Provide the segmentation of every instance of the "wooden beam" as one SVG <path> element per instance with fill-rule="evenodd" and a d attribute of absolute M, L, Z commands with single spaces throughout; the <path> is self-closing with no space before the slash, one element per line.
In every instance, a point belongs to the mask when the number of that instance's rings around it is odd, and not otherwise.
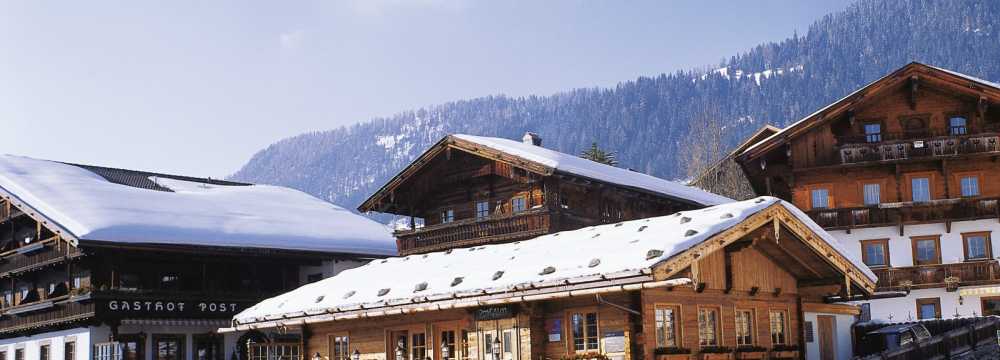
<path fill-rule="evenodd" d="M 911 110 L 916 110 L 917 100 L 919 85 L 920 80 L 919 75 L 912 75 L 909 79 L 909 104 Z"/>

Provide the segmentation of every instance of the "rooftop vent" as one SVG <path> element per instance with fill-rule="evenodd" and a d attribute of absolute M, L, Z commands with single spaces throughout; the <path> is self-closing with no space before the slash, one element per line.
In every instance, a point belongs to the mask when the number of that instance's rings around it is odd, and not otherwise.
<path fill-rule="evenodd" d="M 526 132 L 523 137 L 522 139 L 523 143 L 536 146 L 541 146 L 542 144 L 542 139 L 538 134 L 531 132 Z"/>

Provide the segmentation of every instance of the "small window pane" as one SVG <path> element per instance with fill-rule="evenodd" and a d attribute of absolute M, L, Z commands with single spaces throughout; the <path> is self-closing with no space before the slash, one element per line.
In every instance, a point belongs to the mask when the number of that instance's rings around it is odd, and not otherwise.
<path fill-rule="evenodd" d="M 719 344 L 718 339 L 718 311 L 714 309 L 699 309 L 699 315 L 698 319 L 699 323 L 699 346 L 716 346 Z"/>
<path fill-rule="evenodd" d="M 737 346 L 749 346 L 753 345 L 753 316 L 751 310 L 737 310 L 735 322 L 736 322 L 736 340 Z"/>
<path fill-rule="evenodd" d="M 864 184 L 864 205 L 876 205 L 880 204 L 880 184 Z"/>
<path fill-rule="evenodd" d="M 915 202 L 927 202 L 931 200 L 929 182 L 929 178 L 914 178 L 911 180 L 912 194 L 912 200 Z"/>
<path fill-rule="evenodd" d="M 873 123 L 869 124 L 865 124 L 864 127 L 866 137 L 866 141 L 870 143 L 877 142 L 881 141 L 881 125 L 878 123 Z"/>
<path fill-rule="evenodd" d="M 983 316 L 1000 315 L 1000 298 L 996 297 L 991 297 L 989 298 L 983 298 L 982 302 Z"/>
<path fill-rule="evenodd" d="M 665 308 L 657 308 L 655 311 L 655 321 L 657 345 L 659 347 L 677 347 L 676 329 L 677 321 L 675 308 L 671 307 Z"/>
<path fill-rule="evenodd" d="M 476 203 L 476 218 L 484 218 L 490 216 L 490 208 L 489 201 L 481 201 Z"/>
<path fill-rule="evenodd" d="M 986 243 L 987 245 L 986 237 L 982 235 L 975 235 L 966 237 L 966 250 L 968 259 L 983 259 L 987 258 L 987 250 Z"/>
<path fill-rule="evenodd" d="M 782 311 L 771 311 L 769 315 L 770 324 L 771 340 L 773 344 L 786 344 L 786 326 L 785 313 Z"/>
<path fill-rule="evenodd" d="M 980 195 L 979 188 L 978 177 L 974 176 L 969 176 L 960 178 L 961 192 L 963 197 L 971 197 Z"/>
<path fill-rule="evenodd" d="M 919 319 L 932 319 L 936 317 L 936 308 L 935 304 L 930 303 L 926 303 L 920 305 Z"/>
<path fill-rule="evenodd" d="M 963 117 L 951 117 L 949 123 L 950 121 L 950 133 L 953 135 L 963 135 L 967 133 L 967 119 Z"/>
<path fill-rule="evenodd" d="M 454 213 L 453 209 L 448 209 L 446 210 L 441 212 L 441 223 L 449 223 L 453 221 L 454 221 Z"/>
<path fill-rule="evenodd" d="M 811 193 L 811 207 L 818 209 L 824 209 L 829 207 L 829 193 L 827 189 L 814 189 Z"/>
<path fill-rule="evenodd" d="M 936 262 L 937 258 L 937 252 L 936 245 L 937 241 L 933 239 L 925 239 L 921 240 L 916 240 L 917 263 L 923 263 Z"/>
<path fill-rule="evenodd" d="M 512 212 L 520 212 L 526 210 L 526 201 L 525 197 L 521 196 L 523 197 L 518 197 L 512 198 L 511 202 Z"/>
<path fill-rule="evenodd" d="M 885 266 L 886 262 L 885 249 L 882 243 L 869 243 L 865 245 L 865 261 L 866 265 L 871 266 Z"/>

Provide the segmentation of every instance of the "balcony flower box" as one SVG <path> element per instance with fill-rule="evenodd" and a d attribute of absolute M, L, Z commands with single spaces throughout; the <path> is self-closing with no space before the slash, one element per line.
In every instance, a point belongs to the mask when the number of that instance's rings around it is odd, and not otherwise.
<path fill-rule="evenodd" d="M 746 346 L 744 347 L 737 347 L 735 355 L 735 359 L 745 359 L 750 360 L 767 359 L 768 350 L 762 347 L 752 346 Z"/>
<path fill-rule="evenodd" d="M 729 348 L 725 347 L 709 346 L 711 347 L 704 347 L 700 349 L 701 360 L 730 360 L 734 359 L 733 354 L 733 350 Z"/>
<path fill-rule="evenodd" d="M 654 350 L 655 360 L 691 360 L 692 356 L 689 349 L 676 347 L 659 347 Z"/>

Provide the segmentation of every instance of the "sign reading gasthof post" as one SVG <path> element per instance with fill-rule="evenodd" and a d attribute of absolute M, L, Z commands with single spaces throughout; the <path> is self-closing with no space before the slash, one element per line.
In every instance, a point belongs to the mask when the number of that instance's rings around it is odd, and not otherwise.
<path fill-rule="evenodd" d="M 124 318 L 141 317 L 192 318 L 229 318 L 251 304 L 237 301 L 189 300 L 155 299 L 123 299 L 109 298 L 96 300 L 97 310 L 107 316 Z"/>
<path fill-rule="evenodd" d="M 484 307 L 476 309 L 474 313 L 475 320 L 480 321 L 504 319 L 514 317 L 517 312 L 517 308 L 512 305 L 504 305 L 500 306 L 496 306 Z"/>

